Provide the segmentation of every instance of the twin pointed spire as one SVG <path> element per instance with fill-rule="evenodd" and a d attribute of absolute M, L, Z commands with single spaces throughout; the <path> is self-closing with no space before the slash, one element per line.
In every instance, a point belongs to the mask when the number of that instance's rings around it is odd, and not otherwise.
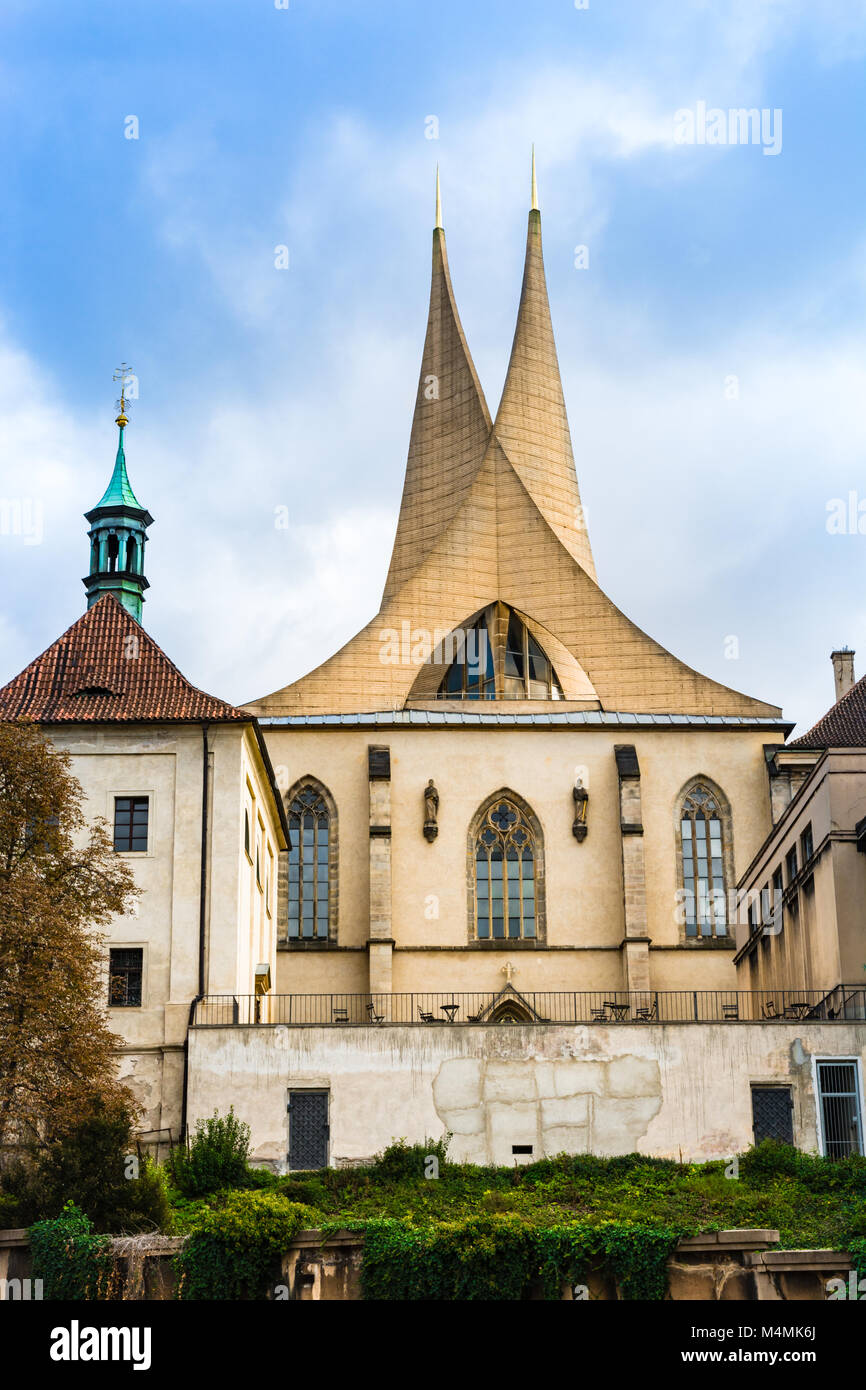
<path fill-rule="evenodd" d="M 442 219 L 440 174 L 437 166 L 431 292 L 426 333 L 399 520 L 382 602 L 393 596 L 443 537 L 477 477 L 492 445 L 498 445 L 538 512 L 574 560 L 595 581 L 596 573 L 580 498 L 549 307 L 542 253 L 534 145 L 531 164 L 531 200 L 524 272 L 517 322 L 505 384 L 495 422 L 491 418 L 459 318 L 449 272 Z"/>
<path fill-rule="evenodd" d="M 436 168 L 435 197 L 435 213 L 434 230 L 443 230 L 441 200 L 440 174 L 438 162 Z M 539 211 L 537 185 L 534 142 L 531 147 L 531 196 L 530 211 Z"/>

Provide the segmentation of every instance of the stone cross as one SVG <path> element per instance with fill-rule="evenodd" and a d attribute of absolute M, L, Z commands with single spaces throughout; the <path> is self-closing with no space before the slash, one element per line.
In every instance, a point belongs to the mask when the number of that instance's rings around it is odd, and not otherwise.
<path fill-rule="evenodd" d="M 506 980 L 509 985 L 511 983 L 512 975 L 518 972 L 519 967 L 514 966 L 510 960 L 501 969 L 500 973 L 502 973 L 506 976 Z"/>

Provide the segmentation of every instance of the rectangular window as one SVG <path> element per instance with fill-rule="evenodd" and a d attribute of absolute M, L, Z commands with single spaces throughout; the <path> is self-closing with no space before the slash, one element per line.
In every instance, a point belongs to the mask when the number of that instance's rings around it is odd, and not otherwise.
<path fill-rule="evenodd" d="M 142 1001 L 143 949 L 138 948 L 110 949 L 109 958 L 109 1007 L 141 1007 Z"/>
<path fill-rule="evenodd" d="M 114 797 L 114 850 L 120 852 L 146 852 L 148 847 L 149 798 L 145 795 L 135 797 Z"/>
<path fill-rule="evenodd" d="M 793 882 L 797 875 L 798 869 L 798 863 L 797 848 L 795 844 L 788 852 L 786 856 L 786 863 L 788 882 L 789 886 Z"/>
<path fill-rule="evenodd" d="M 817 1062 L 818 1099 L 823 1154 L 832 1158 L 843 1158 L 851 1154 L 863 1154 L 861 1107 L 856 1063 L 852 1061 L 821 1060 Z"/>
<path fill-rule="evenodd" d="M 777 931 L 781 930 L 783 915 L 783 872 L 780 865 L 773 874 L 773 925 Z"/>
<path fill-rule="evenodd" d="M 813 847 L 813 837 L 811 824 L 809 824 L 802 833 L 800 841 L 803 866 L 812 858 L 814 850 Z"/>
<path fill-rule="evenodd" d="M 767 1087 L 753 1086 L 751 1092 L 752 1104 L 754 1143 L 759 1144 L 766 1139 L 771 1139 L 788 1144 L 793 1144 L 793 1106 L 791 1089 L 787 1087 Z"/>

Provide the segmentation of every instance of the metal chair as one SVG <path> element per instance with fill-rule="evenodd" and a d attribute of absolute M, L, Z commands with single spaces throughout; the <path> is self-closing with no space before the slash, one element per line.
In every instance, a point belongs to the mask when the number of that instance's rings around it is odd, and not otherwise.
<path fill-rule="evenodd" d="M 592 1021 L 603 1022 L 608 1022 L 608 1017 L 607 1006 L 591 1008 L 591 1015 Z"/>
<path fill-rule="evenodd" d="M 434 1015 L 430 1012 L 425 1012 L 419 1008 L 419 1015 L 421 1020 L 426 1024 L 432 1024 L 435 1020 Z"/>
<path fill-rule="evenodd" d="M 777 1011 L 775 1002 L 772 998 L 764 1002 L 762 1006 L 762 1014 L 765 1019 L 778 1019 L 780 1016 Z"/>
<path fill-rule="evenodd" d="M 638 1007 L 635 1011 L 635 1019 L 638 1021 L 654 1021 L 657 1016 L 657 999 L 654 999 L 651 1005 Z"/>
<path fill-rule="evenodd" d="M 732 1003 L 722 1003 L 723 1019 L 731 1021 L 739 1019 L 739 1006 L 737 1002 Z"/>
<path fill-rule="evenodd" d="M 333 1021 L 338 1023 L 349 1022 L 348 1008 L 336 1007 L 332 1009 Z"/>
<path fill-rule="evenodd" d="M 366 1011 L 368 1015 L 370 1022 L 379 1024 L 384 1021 L 384 1015 L 377 1013 L 374 1005 L 371 1001 L 366 1007 Z"/>

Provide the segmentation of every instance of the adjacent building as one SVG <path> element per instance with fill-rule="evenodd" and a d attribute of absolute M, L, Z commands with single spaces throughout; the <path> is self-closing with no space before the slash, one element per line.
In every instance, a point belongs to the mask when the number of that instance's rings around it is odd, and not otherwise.
<path fill-rule="evenodd" d="M 143 525 L 151 519 L 134 497 L 127 475 L 123 441 L 126 419 L 122 405 L 117 463 L 106 495 L 88 517 L 93 527 L 86 613 L 0 692 L 0 718 L 36 720 L 56 745 L 72 754 L 72 769 L 84 789 L 86 814 L 107 821 L 117 852 L 132 861 L 141 895 L 130 915 L 114 920 L 108 933 L 105 990 L 110 1026 L 123 1039 L 120 1068 L 141 1103 L 141 1136 L 155 1147 L 178 1141 L 184 1125 L 188 1089 L 187 1036 L 192 1009 L 209 991 L 259 998 L 271 988 L 276 970 L 276 866 L 288 843 L 285 815 L 262 734 L 251 714 L 193 688 L 140 624 L 143 590 Z"/>

